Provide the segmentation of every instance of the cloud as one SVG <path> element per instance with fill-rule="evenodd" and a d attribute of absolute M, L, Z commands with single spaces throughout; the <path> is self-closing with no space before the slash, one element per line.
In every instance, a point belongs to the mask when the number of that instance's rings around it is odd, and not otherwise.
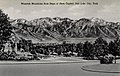
<path fill-rule="evenodd" d="M 51 10 L 46 10 L 44 9 L 42 10 L 38 11 L 40 10 L 36 11 L 33 11 L 30 13 L 34 15 L 39 14 L 44 14 L 51 13 L 53 11 Z"/>
<path fill-rule="evenodd" d="M 110 4 L 112 5 L 104 5 L 103 9 L 100 11 L 99 12 L 103 13 L 101 12 L 106 13 L 114 13 L 112 12 L 116 13 L 114 12 L 118 13 L 119 12 L 120 14 L 120 10 L 119 7 L 120 9 L 119 5 L 115 4 Z"/>
<path fill-rule="evenodd" d="M 21 12 L 23 12 L 21 10 L 13 8 L 14 7 L 9 7 L 8 9 L 4 9 L 2 10 L 12 18 L 15 18 L 19 16 L 20 18 L 22 16 Z"/>
<path fill-rule="evenodd" d="M 110 5 L 105 5 L 104 4 L 103 9 L 99 10 L 97 14 L 95 15 L 100 17 L 102 17 L 100 18 L 107 19 L 109 21 L 119 21 L 120 23 L 120 15 L 119 17 L 120 13 L 120 9 L 118 8 L 120 8 L 119 3 L 113 3 Z"/>
<path fill-rule="evenodd" d="M 99 0 L 94 0 L 92 1 L 96 1 L 100 4 L 96 5 L 59 5 L 51 6 L 53 5 L 48 6 L 50 5 L 44 6 L 39 5 L 37 6 L 30 6 L 14 5 L 11 1 L 11 3 L 5 3 L 7 2 L 3 0 L 4 4 L 4 5 L 6 4 L 6 6 L 1 5 L 0 6 L 5 8 L 4 9 L 3 11 L 7 14 L 8 14 L 10 18 L 14 19 L 15 18 L 24 18 L 30 20 L 42 17 L 66 17 L 74 19 L 79 19 L 84 17 L 87 18 L 96 17 L 104 19 L 110 21 L 120 21 L 120 1 L 116 0 L 108 0 L 102 1 L 104 0 L 98 1 Z M 67 0 L 69 1 L 78 2 L 76 1 L 82 2 L 83 2 L 83 1 L 84 0 L 73 0 L 75 1 L 71 0 Z M 35 2 L 42 2 L 44 1 L 43 0 L 41 1 L 35 0 Z M 84 2 L 87 2 L 89 0 L 85 0 Z M 50 2 L 48 0 L 46 1 L 43 2 Z M 62 0 L 61 2 L 67 2 Z M 17 3 L 20 3 L 18 0 Z M 91 0 L 90 2 L 92 2 Z"/>
<path fill-rule="evenodd" d="M 53 11 L 49 9 L 50 10 L 41 9 L 43 10 L 37 10 L 31 11 L 29 15 L 30 15 L 28 18 L 29 20 L 41 17 L 46 17 L 53 16 L 54 15 Z"/>
<path fill-rule="evenodd" d="M 90 5 L 92 6 L 86 5 L 74 5 L 76 6 L 72 6 L 68 8 L 68 14 L 67 15 L 72 17 L 76 19 L 78 19 L 82 17 L 87 17 L 88 18 L 93 16 L 99 11 L 97 10 L 101 10 L 101 7 L 97 6 L 94 6 Z"/>
<path fill-rule="evenodd" d="M 119 7 L 120 3 L 118 2 L 112 2 L 112 3 L 100 5 L 94 6 L 95 5 L 88 6 L 90 5 L 81 6 L 75 5 L 77 6 L 72 6 L 68 8 L 68 14 L 65 14 L 68 16 L 79 19 L 79 18 L 84 17 L 88 18 L 95 17 L 101 18 L 107 20 L 107 21 L 120 22 L 120 15 L 119 17 L 120 13 L 120 8 L 119 10 L 120 6 Z"/>

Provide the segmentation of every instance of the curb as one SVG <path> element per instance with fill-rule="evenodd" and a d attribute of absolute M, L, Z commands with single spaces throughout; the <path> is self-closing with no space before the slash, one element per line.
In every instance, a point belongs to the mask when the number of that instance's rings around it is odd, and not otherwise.
<path fill-rule="evenodd" d="M 0 61 L 0 65 L 8 65 L 21 64 L 66 64 L 79 63 L 87 63 L 87 61 L 49 61 L 51 62 L 45 61 L 38 61 L 40 62 L 36 61 L 29 61 L 31 62 L 26 61 L 20 62 L 22 61 L 12 61 L 14 62 L 10 61 L 11 62 L 7 61 L 2 61 L 4 62 Z M 90 61 L 90 63 L 93 62 L 94 62 L 94 61 Z M 96 62 L 97 61 L 95 61 L 95 62 Z"/>
<path fill-rule="evenodd" d="M 84 62 L 35 62 L 37 63 L 33 62 L 34 63 L 28 62 L 30 63 L 26 62 L 28 63 L 22 62 L 20 63 L 19 61 L 18 63 L 16 62 L 14 63 L 0 63 L 0 65 L 13 65 L 26 64 L 67 64 L 80 63 L 86 63 Z"/>
<path fill-rule="evenodd" d="M 106 73 L 120 73 L 120 70 L 119 72 L 117 71 L 104 71 L 106 70 L 102 71 L 104 70 L 100 70 L 87 68 L 85 67 L 88 66 L 87 64 L 86 66 L 82 66 L 81 69 L 87 71 L 93 72 Z M 90 64 L 90 66 L 91 66 L 91 65 Z"/>

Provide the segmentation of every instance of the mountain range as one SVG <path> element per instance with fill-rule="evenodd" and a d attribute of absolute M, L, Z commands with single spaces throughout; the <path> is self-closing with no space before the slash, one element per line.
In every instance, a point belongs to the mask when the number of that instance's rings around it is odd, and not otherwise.
<path fill-rule="evenodd" d="M 11 24 L 14 28 L 14 30 L 13 30 L 15 34 L 15 35 L 18 39 L 22 37 L 22 38 L 34 40 L 38 41 L 51 40 L 55 40 L 59 41 L 63 40 L 67 38 L 95 38 L 99 37 L 110 38 L 115 38 L 120 36 L 120 22 L 109 22 L 102 19 L 96 18 L 94 18 L 94 17 L 90 19 L 84 18 L 79 19 L 77 20 L 73 20 L 69 18 L 63 18 L 57 17 L 53 18 L 47 17 L 43 17 L 45 18 L 40 18 L 28 21 L 29 20 L 23 19 L 18 19 L 10 20 Z"/>

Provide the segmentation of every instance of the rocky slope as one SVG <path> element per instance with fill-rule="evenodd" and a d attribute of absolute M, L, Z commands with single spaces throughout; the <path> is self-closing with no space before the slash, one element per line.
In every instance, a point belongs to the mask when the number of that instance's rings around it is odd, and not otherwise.
<path fill-rule="evenodd" d="M 54 40 L 52 39 L 58 40 L 62 40 L 69 37 L 70 38 L 74 38 L 72 37 L 77 38 L 75 37 L 80 38 L 86 38 L 91 37 L 89 38 L 103 37 L 112 38 L 119 37 L 120 35 L 120 22 L 115 22 L 117 23 L 111 22 L 109 22 L 102 19 L 97 18 L 85 19 L 87 18 L 82 18 L 78 20 L 74 20 L 67 18 L 62 18 L 58 17 L 52 18 L 46 17 L 44 18 L 43 18 L 36 19 L 29 21 L 25 19 L 19 19 L 11 20 L 11 23 L 14 28 L 14 31 L 17 37 L 19 38 L 21 37 L 29 39 L 38 40 Z"/>

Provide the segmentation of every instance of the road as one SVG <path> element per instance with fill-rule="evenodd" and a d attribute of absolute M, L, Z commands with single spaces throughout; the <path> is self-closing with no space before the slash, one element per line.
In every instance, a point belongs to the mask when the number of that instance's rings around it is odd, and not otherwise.
<path fill-rule="evenodd" d="M 105 73 L 91 72 L 82 70 L 81 68 L 83 65 L 87 65 L 96 64 L 92 62 L 89 63 L 87 62 L 84 63 L 75 63 L 59 64 L 16 64 L 12 65 L 14 64 L 10 65 L 0 65 L 0 76 L 120 76 L 120 74 L 110 73 Z"/>

